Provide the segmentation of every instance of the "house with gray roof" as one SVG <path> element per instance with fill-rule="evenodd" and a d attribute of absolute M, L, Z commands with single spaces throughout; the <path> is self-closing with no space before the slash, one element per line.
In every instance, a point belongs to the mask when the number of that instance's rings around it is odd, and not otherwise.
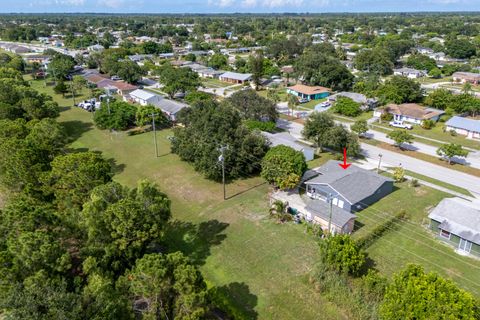
<path fill-rule="evenodd" d="M 330 200 L 336 206 L 348 212 L 356 212 L 361 210 L 376 202 L 392 192 L 393 188 L 393 180 L 387 177 L 380 175 L 375 172 L 363 169 L 355 165 L 352 165 L 346 169 L 339 166 L 339 162 L 331 160 L 324 165 L 317 169 L 318 175 L 305 181 L 306 191 L 307 196 L 313 199 L 323 201 Z"/>
<path fill-rule="evenodd" d="M 451 118 L 446 122 L 446 130 L 449 131 L 453 130 L 458 134 L 463 135 L 469 138 L 474 139 L 472 138 L 480 139 L 480 121 L 478 120 L 471 119 L 455 116 Z"/>
<path fill-rule="evenodd" d="M 430 219 L 430 229 L 442 240 L 448 243 L 456 248 L 456 252 L 466 255 L 472 255 L 480 258 L 480 204 L 459 198 L 445 198 L 432 210 L 428 216 Z"/>
<path fill-rule="evenodd" d="M 304 195 L 300 195 L 296 190 L 286 191 L 278 190 L 270 194 L 270 204 L 272 204 L 276 201 L 280 201 L 286 204 L 289 212 L 303 217 L 307 222 L 320 225 L 323 230 L 328 230 L 328 226 L 330 225 L 330 231 L 334 234 L 349 234 L 353 231 L 356 215 L 340 208 L 335 206 L 331 207 L 332 211 L 331 220 L 330 217 L 330 204 L 324 201 L 318 200 L 313 200 Z"/>
<path fill-rule="evenodd" d="M 405 68 L 394 69 L 393 72 L 394 75 L 398 75 L 413 79 L 423 77 L 427 75 L 427 71 L 425 70 L 419 70 L 411 68 L 409 68 L 403 67 Z"/>
<path fill-rule="evenodd" d="M 152 103 L 154 106 L 158 108 L 168 116 L 171 121 L 176 121 L 178 112 L 183 109 L 189 107 L 187 104 L 164 98 L 162 98 Z"/>
<path fill-rule="evenodd" d="M 290 147 L 295 150 L 303 153 L 306 161 L 310 161 L 314 159 L 314 149 L 305 144 L 300 142 L 287 132 L 273 133 L 266 132 L 262 132 L 262 135 L 268 139 L 272 146 L 284 145 Z"/>

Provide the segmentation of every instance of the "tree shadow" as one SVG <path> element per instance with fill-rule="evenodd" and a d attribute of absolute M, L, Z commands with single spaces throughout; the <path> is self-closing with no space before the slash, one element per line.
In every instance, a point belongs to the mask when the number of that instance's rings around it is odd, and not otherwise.
<path fill-rule="evenodd" d="M 65 132 L 68 137 L 67 143 L 71 143 L 75 141 L 81 137 L 84 133 L 90 131 L 93 127 L 92 123 L 85 122 L 77 120 L 71 120 L 73 121 L 68 121 L 62 122 L 63 127 L 65 128 Z"/>
<path fill-rule="evenodd" d="M 217 287 L 213 287 L 208 291 L 210 299 L 214 305 L 213 313 L 220 319 L 258 319 L 258 313 L 254 310 L 258 302 L 257 296 L 251 293 L 249 287 L 244 283 L 234 282 L 227 285 Z"/>
<path fill-rule="evenodd" d="M 117 159 L 111 158 L 105 160 L 110 163 L 112 170 L 113 174 L 116 175 L 122 173 L 126 167 L 126 165 L 122 163 L 123 164 L 118 164 L 116 160 Z"/>
<path fill-rule="evenodd" d="M 206 259 L 210 254 L 210 248 L 215 245 L 219 245 L 227 237 L 223 232 L 230 224 L 221 222 L 215 219 L 196 224 L 189 222 L 175 220 L 169 223 L 166 229 L 166 242 L 167 250 L 170 252 L 180 251 L 190 258 L 193 264 L 199 265 L 203 265 Z"/>

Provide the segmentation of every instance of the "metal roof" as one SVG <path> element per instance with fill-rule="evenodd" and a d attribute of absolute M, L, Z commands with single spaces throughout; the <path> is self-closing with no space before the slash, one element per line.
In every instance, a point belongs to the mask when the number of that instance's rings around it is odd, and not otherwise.
<path fill-rule="evenodd" d="M 128 94 L 132 97 L 147 101 L 152 98 L 156 97 L 157 95 L 144 90 L 138 89 L 133 91 L 132 92 Z"/>
<path fill-rule="evenodd" d="M 462 238 L 480 245 L 480 205 L 460 198 L 445 198 L 431 211 L 428 217 L 441 223 L 439 227 L 440 228 L 456 235 Z"/>
<path fill-rule="evenodd" d="M 330 206 L 327 202 L 320 200 L 306 200 L 306 204 L 307 204 L 306 208 L 311 214 L 316 215 L 323 219 L 323 220 L 328 221 L 329 219 Z M 352 219 L 356 218 L 356 215 L 349 212 L 338 207 L 334 205 L 332 207 L 332 224 L 342 228 Z"/>
<path fill-rule="evenodd" d="M 262 135 L 266 137 L 270 142 L 273 146 L 283 145 L 288 146 L 292 148 L 297 151 L 303 152 L 303 150 L 305 150 L 309 149 L 313 151 L 313 149 L 308 146 L 297 141 L 293 136 L 288 133 L 284 132 L 272 134 L 272 133 L 261 131 Z"/>
<path fill-rule="evenodd" d="M 177 113 L 184 108 L 188 107 L 188 105 L 175 101 L 163 98 L 153 102 L 153 105 L 159 108 L 164 112 L 170 114 L 175 114 Z"/>
<path fill-rule="evenodd" d="M 446 122 L 446 125 L 449 126 L 461 129 L 464 129 L 468 131 L 480 133 L 480 121 L 478 120 L 469 119 L 457 116 L 454 116 Z"/>
<path fill-rule="evenodd" d="M 252 74 L 247 74 L 231 72 L 226 72 L 219 76 L 222 78 L 232 79 L 241 81 L 245 81 L 249 80 L 252 76 Z"/>

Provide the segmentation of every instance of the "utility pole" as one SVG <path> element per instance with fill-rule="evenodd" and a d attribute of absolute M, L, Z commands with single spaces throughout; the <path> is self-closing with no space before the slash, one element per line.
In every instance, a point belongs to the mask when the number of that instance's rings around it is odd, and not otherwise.
<path fill-rule="evenodd" d="M 328 196 L 329 210 L 329 214 L 328 229 L 328 233 L 330 236 L 331 232 L 331 223 L 332 219 L 333 203 L 333 196 L 331 192 Z"/>
<path fill-rule="evenodd" d="M 73 102 L 74 107 L 76 103 L 75 100 L 75 94 L 73 86 L 73 76 L 70 81 L 70 86 Z"/>
<path fill-rule="evenodd" d="M 223 192 L 223 197 L 225 201 L 226 199 L 226 194 L 225 175 L 225 157 L 224 153 L 228 148 L 228 146 L 224 145 L 218 149 L 220 152 L 221 153 L 218 159 L 218 160 L 221 164 L 222 168 L 222 174 Z"/>
<path fill-rule="evenodd" d="M 381 162 L 383 154 L 382 156 L 381 152 L 378 156 L 379 156 L 379 161 L 377 171 L 377 173 L 380 173 Z"/>
<path fill-rule="evenodd" d="M 154 137 L 155 151 L 156 157 L 158 157 L 158 148 L 156 135 L 155 118 L 158 114 L 154 114 L 152 111 L 151 115 L 152 119 L 152 124 L 154 133 Z"/>

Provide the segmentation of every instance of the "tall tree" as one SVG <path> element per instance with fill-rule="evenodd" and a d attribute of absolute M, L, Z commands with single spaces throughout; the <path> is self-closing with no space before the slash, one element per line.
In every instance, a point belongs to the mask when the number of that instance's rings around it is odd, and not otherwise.
<path fill-rule="evenodd" d="M 329 144 L 330 132 L 331 129 L 335 124 L 332 116 L 326 113 L 314 112 L 308 118 L 305 124 L 302 134 L 305 139 L 309 140 L 314 141 L 316 145 L 322 153 L 322 146 Z"/>

